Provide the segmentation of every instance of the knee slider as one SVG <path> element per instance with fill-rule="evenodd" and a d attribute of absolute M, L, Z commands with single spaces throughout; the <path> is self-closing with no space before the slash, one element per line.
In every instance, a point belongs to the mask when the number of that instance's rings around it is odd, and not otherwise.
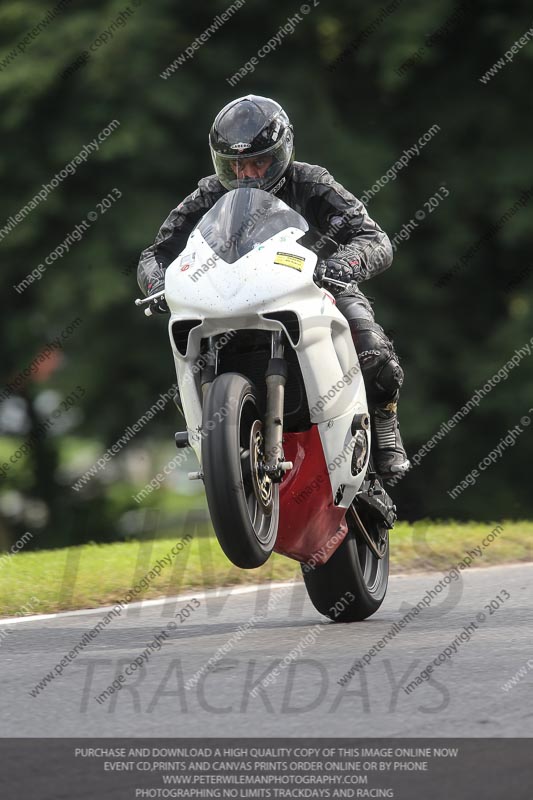
<path fill-rule="evenodd" d="M 393 350 L 392 353 L 386 360 L 377 376 L 375 384 L 382 394 L 382 399 L 387 400 L 396 395 L 403 384 L 404 372 L 397 359 L 396 355 Z"/>
<path fill-rule="evenodd" d="M 352 330 L 353 338 L 369 398 L 373 402 L 384 402 L 391 399 L 395 396 L 402 385 L 404 374 L 392 344 L 381 327 L 375 323 L 365 322 L 364 327 L 362 323 Z"/>

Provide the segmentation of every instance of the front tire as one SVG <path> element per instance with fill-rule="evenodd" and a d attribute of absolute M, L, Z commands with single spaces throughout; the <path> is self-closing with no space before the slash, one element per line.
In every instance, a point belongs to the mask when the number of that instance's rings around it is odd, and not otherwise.
<path fill-rule="evenodd" d="M 346 520 L 348 524 L 348 533 L 342 543 L 325 564 L 310 569 L 301 564 L 304 580 L 308 594 L 313 604 L 318 611 L 336 622 L 351 622 L 364 620 L 376 612 L 384 600 L 388 584 L 389 566 L 389 542 L 388 531 L 383 524 L 358 510 L 359 518 L 375 539 L 381 541 L 383 546 L 383 557 L 378 559 L 365 540 L 352 513 L 348 510 Z"/>
<path fill-rule="evenodd" d="M 225 373 L 215 378 L 204 401 L 202 420 L 202 463 L 207 501 L 216 536 L 224 552 L 231 562 L 241 568 L 249 569 L 261 566 L 270 556 L 276 541 L 279 512 L 279 486 L 262 473 L 261 466 L 263 451 L 262 421 L 260 415 L 255 388 L 244 376 L 236 373 Z"/>

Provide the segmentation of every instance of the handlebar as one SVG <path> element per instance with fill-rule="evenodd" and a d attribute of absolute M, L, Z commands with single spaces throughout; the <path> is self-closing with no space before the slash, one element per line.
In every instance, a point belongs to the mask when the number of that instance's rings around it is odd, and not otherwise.
<path fill-rule="evenodd" d="M 140 306 L 145 305 L 150 303 L 154 300 L 164 296 L 164 289 L 152 295 L 150 295 L 144 298 L 138 298 L 134 301 L 136 306 Z"/>
<path fill-rule="evenodd" d="M 352 285 L 352 282 L 349 282 L 339 281 L 335 279 L 324 277 L 321 281 L 322 284 L 327 283 L 334 285 L 341 288 L 345 289 Z"/>
<path fill-rule="evenodd" d="M 163 290 L 143 298 L 137 298 L 134 304 L 138 307 L 146 306 L 159 298 L 164 297 L 165 291 Z M 352 284 L 348 282 L 339 281 L 335 279 L 325 277 L 321 279 L 321 284 L 327 283 L 344 289 L 348 288 Z M 145 308 L 145 316 L 151 316 L 152 313 L 150 308 Z"/>
<path fill-rule="evenodd" d="M 135 305 L 139 307 L 150 304 L 155 300 L 159 299 L 160 297 L 164 297 L 165 292 L 166 291 L 162 290 L 144 298 L 137 298 L 135 301 Z M 152 312 L 149 307 L 144 310 L 145 316 L 152 316 Z"/>

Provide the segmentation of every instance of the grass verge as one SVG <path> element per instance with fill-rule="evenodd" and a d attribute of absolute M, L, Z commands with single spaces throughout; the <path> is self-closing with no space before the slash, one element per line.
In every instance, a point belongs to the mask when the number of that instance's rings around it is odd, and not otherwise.
<path fill-rule="evenodd" d="M 146 576 L 158 561 L 165 562 L 174 544 L 186 535 L 184 530 L 174 538 L 107 544 L 92 544 L 62 549 L 21 553 L 0 561 L 0 616 L 5 617 L 27 613 L 42 613 L 110 605 L 121 599 Z M 484 566 L 532 560 L 533 523 L 517 521 L 496 523 L 465 523 L 424 521 L 413 525 L 399 524 L 391 536 L 391 572 L 426 570 L 447 570 L 459 562 L 471 550 L 481 546 L 482 552 L 473 559 L 471 566 Z M 192 589 L 207 589 L 231 585 L 290 580 L 301 577 L 297 562 L 274 554 L 263 567 L 253 570 L 240 570 L 230 564 L 213 536 L 194 537 L 161 570 L 161 575 L 149 580 L 133 600 L 170 596 Z M 483 548 L 482 542 L 492 532 L 494 539 Z"/>

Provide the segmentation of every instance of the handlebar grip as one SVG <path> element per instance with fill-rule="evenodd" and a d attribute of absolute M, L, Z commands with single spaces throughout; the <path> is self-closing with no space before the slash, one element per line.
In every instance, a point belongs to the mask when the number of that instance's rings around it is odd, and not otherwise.
<path fill-rule="evenodd" d="M 146 305 L 152 303 L 153 300 L 161 298 L 166 294 L 164 289 L 151 295 L 141 298 L 135 299 L 135 306 L 141 306 Z"/>

